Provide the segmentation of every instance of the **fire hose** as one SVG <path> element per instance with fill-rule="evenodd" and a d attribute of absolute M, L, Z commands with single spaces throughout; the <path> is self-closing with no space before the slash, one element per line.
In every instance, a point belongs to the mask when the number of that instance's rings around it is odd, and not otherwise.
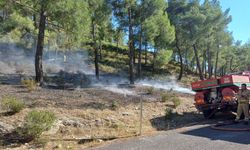
<path fill-rule="evenodd" d="M 215 130 L 230 131 L 240 132 L 241 131 L 250 131 L 250 127 L 240 128 L 234 127 L 236 128 L 232 127 L 225 127 L 227 126 L 235 124 L 238 124 L 232 121 L 227 121 L 229 122 L 218 123 L 210 126 L 211 128 Z"/>
<path fill-rule="evenodd" d="M 239 124 L 234 122 L 235 121 L 228 121 L 226 122 L 218 123 L 210 126 L 211 128 L 215 130 L 228 131 L 234 131 L 238 132 L 243 131 L 250 131 L 250 127 L 241 128 L 231 127 L 226 127 L 230 125 Z M 215 109 L 207 118 L 209 118 L 217 112 Z"/>

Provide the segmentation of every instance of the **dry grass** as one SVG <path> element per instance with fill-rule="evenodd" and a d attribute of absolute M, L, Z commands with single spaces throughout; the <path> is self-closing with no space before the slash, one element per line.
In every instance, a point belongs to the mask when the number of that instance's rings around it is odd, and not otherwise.
<path fill-rule="evenodd" d="M 14 97 L 6 96 L 7 97 L 3 97 L 1 102 L 1 106 L 3 109 L 3 110 L 7 111 L 7 113 L 13 114 L 18 113 L 22 110 L 24 109 L 25 105 L 23 101 L 19 100 Z"/>
<path fill-rule="evenodd" d="M 37 85 L 35 81 L 30 79 L 24 79 L 26 80 L 22 80 L 21 83 L 24 87 L 25 87 L 30 91 L 36 90 L 37 89 Z"/>
<path fill-rule="evenodd" d="M 146 90 L 147 95 L 148 94 L 152 94 L 150 95 L 154 94 L 155 90 L 154 87 L 148 87 Z"/>
<path fill-rule="evenodd" d="M 139 132 L 140 108 L 140 104 L 136 101 L 137 97 L 135 96 L 125 96 L 121 94 L 116 94 L 105 90 L 93 89 L 88 89 L 72 91 L 51 90 L 44 89 L 33 91 L 32 94 L 26 92 L 22 92 L 22 89 L 4 85 L 0 87 L 0 97 L 3 97 L 7 93 L 13 93 L 14 96 L 22 99 L 25 98 L 28 107 L 19 113 L 12 116 L 6 117 L 4 116 L 0 117 L 0 121 L 7 122 L 15 126 L 15 125 L 22 126 L 24 123 L 25 117 L 32 109 L 52 111 L 57 116 L 58 120 L 76 120 L 83 126 L 67 126 L 60 123 L 58 131 L 54 134 L 42 134 L 41 138 L 57 139 L 59 140 L 53 141 L 49 140 L 45 145 L 43 149 L 52 149 L 61 144 L 59 147 L 66 149 L 82 149 L 87 147 L 94 146 L 104 143 L 102 140 L 96 140 L 82 144 L 77 144 L 78 141 L 65 141 L 62 139 L 90 138 L 97 137 L 120 137 L 133 136 Z M 159 101 L 162 92 L 155 89 L 154 93 L 144 98 L 143 105 L 143 122 L 142 130 L 143 134 L 157 131 L 158 129 L 152 125 L 152 120 L 163 117 L 164 118 L 166 105 L 169 101 L 165 103 Z M 186 108 L 186 103 L 182 102 L 178 108 L 178 111 L 182 111 L 182 107 Z M 145 91 L 145 87 L 140 89 L 136 89 L 138 92 Z M 114 100 L 118 102 L 119 105 L 113 104 Z M 37 143 L 43 146 L 43 141 Z M 185 95 L 185 98 L 183 101 L 188 98 Z M 151 102 L 152 98 L 156 100 Z M 192 103 L 192 99 L 188 101 Z M 150 101 L 146 100 L 150 98 Z"/>

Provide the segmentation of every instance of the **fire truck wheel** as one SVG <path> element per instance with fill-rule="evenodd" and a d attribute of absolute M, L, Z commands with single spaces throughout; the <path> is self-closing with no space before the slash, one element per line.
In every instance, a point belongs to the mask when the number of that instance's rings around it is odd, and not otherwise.
<path fill-rule="evenodd" d="M 203 116 L 207 119 L 212 119 L 215 115 L 214 110 L 212 109 L 206 109 L 208 110 L 203 110 Z"/>

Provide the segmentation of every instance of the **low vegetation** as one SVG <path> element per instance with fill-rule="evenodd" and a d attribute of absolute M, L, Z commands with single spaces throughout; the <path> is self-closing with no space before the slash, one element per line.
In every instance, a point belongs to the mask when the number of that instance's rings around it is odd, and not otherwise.
<path fill-rule="evenodd" d="M 175 96 L 174 97 L 173 96 L 171 100 L 173 103 L 175 108 L 177 108 L 181 103 L 181 101 L 179 97 Z"/>
<path fill-rule="evenodd" d="M 21 84 L 25 87 L 30 91 L 36 90 L 37 89 L 37 85 L 35 81 L 31 79 L 23 79 L 25 80 L 21 80 Z"/>
<path fill-rule="evenodd" d="M 172 102 L 175 109 L 176 108 L 181 104 L 181 102 L 180 98 L 173 93 L 171 92 L 167 93 L 165 93 L 161 94 L 161 102 Z"/>
<path fill-rule="evenodd" d="M 112 110 L 116 110 L 118 107 L 118 102 L 114 100 L 111 102 L 111 106 L 110 106 Z"/>
<path fill-rule="evenodd" d="M 165 119 L 167 120 L 172 119 L 174 115 L 173 110 L 172 108 L 168 107 L 166 107 L 165 112 Z"/>
<path fill-rule="evenodd" d="M 154 87 L 149 87 L 146 89 L 146 93 L 149 94 L 153 94 L 155 91 Z"/>
<path fill-rule="evenodd" d="M 171 98 L 169 94 L 167 93 L 162 93 L 161 96 L 161 102 L 166 102 Z"/>
<path fill-rule="evenodd" d="M 30 112 L 29 112 L 25 118 L 24 123 L 24 124 L 23 128 L 18 130 L 17 132 L 22 136 L 28 138 L 34 139 L 38 139 L 43 132 L 49 130 L 52 126 L 56 118 L 54 113 L 53 113 L 49 111 L 40 111 L 34 110 Z"/>
<path fill-rule="evenodd" d="M 6 96 L 8 97 L 4 97 L 2 100 L 2 101 L 1 105 L 4 110 L 8 112 L 6 113 L 13 114 L 20 112 L 23 108 L 24 110 L 25 105 L 23 101 L 19 100 L 14 97 Z"/>

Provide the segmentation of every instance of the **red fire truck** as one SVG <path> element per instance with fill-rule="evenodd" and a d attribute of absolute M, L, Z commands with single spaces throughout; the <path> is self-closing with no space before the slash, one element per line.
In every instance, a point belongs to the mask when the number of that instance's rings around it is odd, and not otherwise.
<path fill-rule="evenodd" d="M 248 71 L 242 73 L 226 75 L 219 78 L 213 79 L 209 79 L 195 82 L 191 83 L 192 90 L 196 92 L 194 99 L 195 101 L 195 105 L 198 110 L 202 112 L 205 118 L 211 118 L 218 112 L 225 112 L 232 111 L 236 112 L 237 110 L 237 104 L 238 106 L 237 100 L 235 96 L 238 93 L 239 89 L 243 83 L 247 84 L 248 89 L 250 89 L 250 72 Z"/>

